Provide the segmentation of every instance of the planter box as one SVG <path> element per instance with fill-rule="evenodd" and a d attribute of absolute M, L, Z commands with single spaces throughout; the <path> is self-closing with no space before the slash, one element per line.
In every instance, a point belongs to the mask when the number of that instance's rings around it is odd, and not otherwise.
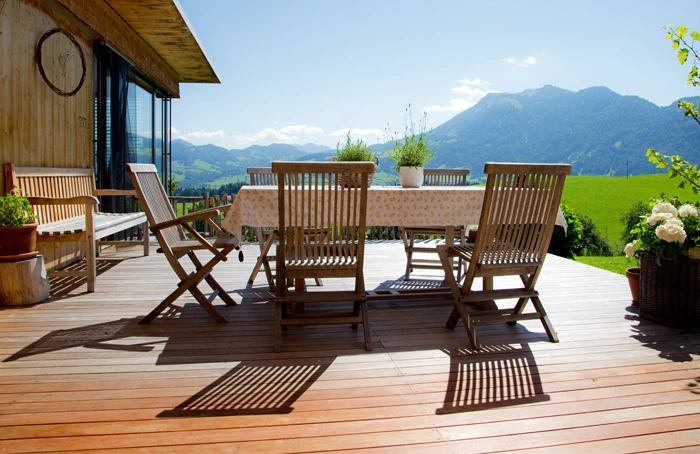
<path fill-rule="evenodd" d="M 700 327 L 700 260 L 677 260 L 661 259 L 659 265 L 656 258 L 642 252 L 641 257 L 640 292 L 640 316 L 663 324 L 679 328 L 695 328 Z"/>

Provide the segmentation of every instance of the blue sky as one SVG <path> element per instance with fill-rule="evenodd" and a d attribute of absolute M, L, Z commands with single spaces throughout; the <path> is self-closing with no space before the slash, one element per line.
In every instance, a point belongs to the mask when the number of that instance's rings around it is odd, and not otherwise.
<path fill-rule="evenodd" d="M 514 93 L 551 84 L 574 92 L 592 86 L 605 86 L 622 95 L 638 96 L 665 107 L 683 96 L 698 96 L 698 90 L 685 84 L 689 67 L 680 66 L 662 27 L 671 23 L 700 31 L 700 1 L 675 2 L 650 0 L 431 1 L 315 1 L 179 0 L 222 84 L 181 84 L 181 98 L 173 101 L 173 136 L 197 144 L 215 144 L 229 149 L 277 143 L 336 145 L 350 128 L 353 138 L 361 138 L 371 144 L 382 140 L 387 123 L 392 131 L 404 131 L 404 112 L 409 104 L 416 119 L 425 111 L 429 128 L 438 126 L 479 101 L 488 92 Z"/>

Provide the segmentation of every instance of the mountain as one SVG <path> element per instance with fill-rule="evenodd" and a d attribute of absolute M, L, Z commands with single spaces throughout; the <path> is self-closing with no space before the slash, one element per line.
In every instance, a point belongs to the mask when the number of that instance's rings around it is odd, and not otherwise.
<path fill-rule="evenodd" d="M 680 155 L 691 162 L 700 163 L 700 127 L 693 121 L 685 117 L 676 102 L 663 108 L 636 96 L 622 96 L 605 87 L 593 87 L 575 92 L 551 86 L 517 93 L 490 93 L 473 106 L 429 132 L 429 140 L 436 146 L 436 156 L 427 166 L 469 168 L 475 177 L 481 176 L 485 161 L 572 163 L 572 174 L 601 175 L 649 174 L 663 171 L 648 163 L 645 154 L 647 148 L 654 148 L 665 154 Z M 173 173 L 176 179 L 181 180 L 181 187 L 217 186 L 244 174 L 247 167 L 269 166 L 272 160 L 329 160 L 336 150 L 315 144 L 297 145 L 275 144 L 267 146 L 256 145 L 240 150 L 228 150 L 212 145 L 196 146 L 181 140 L 172 140 Z M 380 171 L 394 173 L 393 164 L 386 154 L 391 144 L 371 146 L 380 157 Z M 700 98 L 688 98 L 696 103 Z"/>
<path fill-rule="evenodd" d="M 653 165 L 649 164 L 645 155 L 647 148 L 654 148 L 666 154 L 678 154 L 693 162 L 700 162 L 700 127 L 693 121 L 685 117 L 674 101 L 671 106 L 661 107 L 636 96 L 622 96 L 605 87 L 594 87 L 574 92 L 551 86 L 545 86 L 539 89 L 529 90 L 516 94 L 490 93 L 472 107 L 431 131 L 429 139 L 437 145 L 436 158 L 430 162 L 430 167 L 462 167 L 472 169 L 472 175 L 480 175 L 486 161 L 542 162 L 566 162 L 573 165 L 572 174 L 605 175 L 644 174 L 660 172 Z"/>
<path fill-rule="evenodd" d="M 321 153 L 330 151 L 334 151 L 336 150 L 324 145 L 320 145 L 308 143 L 304 145 L 292 145 L 305 153 L 312 154 Z"/>

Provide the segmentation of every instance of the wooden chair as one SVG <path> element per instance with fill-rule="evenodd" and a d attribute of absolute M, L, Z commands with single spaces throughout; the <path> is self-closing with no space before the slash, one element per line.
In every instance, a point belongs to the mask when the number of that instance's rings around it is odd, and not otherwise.
<path fill-rule="evenodd" d="M 551 341 L 558 342 L 557 336 L 548 318 L 535 287 L 539 275 L 544 262 L 554 226 L 566 176 L 571 172 L 571 166 L 566 164 L 530 164 L 486 163 L 484 171 L 487 176 L 486 190 L 476 239 L 475 243 L 451 246 L 439 245 L 437 249 L 454 299 L 455 304 L 446 326 L 452 330 L 461 317 L 474 350 L 482 348 L 475 330 L 476 325 L 503 322 L 514 323 L 519 320 L 540 319 Z M 515 288 L 493 289 L 493 276 L 518 275 L 524 285 Z M 464 259 L 469 264 L 461 287 L 453 271 L 453 261 L 455 257 Z M 498 309 L 492 300 L 518 298 L 514 308 Z M 474 279 L 483 277 L 483 290 L 472 290 Z M 528 300 L 532 301 L 535 312 L 523 313 Z M 483 310 L 469 311 L 467 305 L 479 305 Z"/>
<path fill-rule="evenodd" d="M 228 305 L 237 305 L 234 301 L 210 274 L 214 266 L 220 262 L 227 260 L 227 256 L 233 249 L 240 249 L 238 240 L 220 229 L 213 219 L 219 217 L 221 212 L 228 209 L 228 205 L 213 208 L 177 217 L 170 204 L 166 193 L 161 183 L 155 166 L 151 164 L 127 164 L 127 171 L 148 218 L 150 229 L 156 237 L 161 247 L 156 252 L 163 253 L 180 280 L 177 288 L 139 323 L 149 323 L 186 291 L 190 292 L 200 305 L 218 322 L 223 323 L 228 321 L 212 306 L 211 301 L 217 296 Z M 206 240 L 187 223 L 204 219 L 219 236 L 213 239 Z M 186 254 L 195 266 L 195 272 L 188 273 L 178 260 Z M 207 250 L 215 256 L 203 265 L 195 253 L 196 250 Z M 204 279 L 214 292 L 207 298 L 197 286 Z M 192 239 L 185 237 L 185 231 L 191 235 Z"/>
<path fill-rule="evenodd" d="M 270 254 L 271 247 L 277 241 L 279 237 L 277 229 L 266 227 L 256 227 L 256 232 L 260 254 L 257 259 L 248 281 L 251 286 L 254 282 L 262 267 L 265 273 L 270 290 L 274 292 L 275 288 L 274 277 L 274 271 L 272 267 L 276 260 L 275 255 Z M 247 173 L 250 178 L 250 182 L 251 186 L 259 186 L 263 185 L 270 186 L 277 186 L 277 175 L 273 173 L 271 167 L 258 167 L 256 168 L 247 168 Z M 321 279 L 317 278 L 315 283 L 320 286 L 322 285 Z"/>
<path fill-rule="evenodd" d="M 272 162 L 272 170 L 278 177 L 279 231 L 279 244 L 277 248 L 277 266 L 275 352 L 280 352 L 282 329 L 290 325 L 325 324 L 352 324 L 354 329 L 361 323 L 364 329 L 365 346 L 368 351 L 372 349 L 363 271 L 368 179 L 374 168 L 374 163 L 334 162 L 329 163 L 305 162 Z M 355 278 L 354 290 L 343 290 L 305 292 L 303 278 Z M 352 312 L 325 312 L 321 314 L 310 314 L 305 311 L 296 311 L 293 315 L 287 306 L 297 303 L 328 303 L 333 302 L 353 302 Z M 295 278 L 296 286 L 295 291 L 290 291 L 285 284 L 287 278 Z"/>
<path fill-rule="evenodd" d="M 446 238 L 446 226 L 408 226 L 401 228 L 401 236 L 404 244 L 407 262 L 404 280 L 409 280 L 411 272 L 415 269 L 442 269 L 442 263 L 437 259 L 413 257 L 415 253 L 424 254 L 436 254 L 437 250 L 435 246 L 423 244 L 415 245 L 416 236 L 427 237 L 437 237 Z M 470 169 L 424 169 L 423 186 L 467 186 Z M 454 236 L 461 244 L 465 244 L 466 226 L 454 226 Z M 458 259 L 456 269 L 461 269 L 462 261 Z"/>

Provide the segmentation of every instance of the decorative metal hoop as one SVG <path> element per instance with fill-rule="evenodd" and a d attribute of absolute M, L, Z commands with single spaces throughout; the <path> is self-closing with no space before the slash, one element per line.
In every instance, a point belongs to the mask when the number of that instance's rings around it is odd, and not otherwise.
<path fill-rule="evenodd" d="M 48 31 L 42 36 L 37 45 L 35 56 L 40 73 L 43 79 L 52 90 L 61 96 L 68 97 L 75 95 L 81 88 L 85 80 L 86 74 L 86 64 L 83 49 L 74 36 L 64 29 L 59 28 L 55 28 Z M 82 70 L 81 78 L 76 88 L 69 92 L 62 90 L 54 85 L 48 78 L 45 73 L 42 62 L 42 47 L 44 43 L 48 38 L 56 33 L 60 33 L 67 37 L 74 45 L 77 49 L 81 60 Z"/>

